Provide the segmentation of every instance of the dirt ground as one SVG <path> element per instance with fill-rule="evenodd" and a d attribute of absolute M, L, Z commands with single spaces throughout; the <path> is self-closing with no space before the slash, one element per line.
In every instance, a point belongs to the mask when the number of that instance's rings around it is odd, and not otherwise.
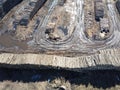
<path fill-rule="evenodd" d="M 62 70 L 37 70 L 31 69 L 27 70 L 23 69 L 10 69 L 0 68 L 0 90 L 64 90 L 64 89 L 61 88 L 66 88 L 65 90 L 120 90 L 120 72 L 118 71 L 112 70 L 108 71 L 85 71 L 78 73 L 79 72 L 74 72 Z"/>

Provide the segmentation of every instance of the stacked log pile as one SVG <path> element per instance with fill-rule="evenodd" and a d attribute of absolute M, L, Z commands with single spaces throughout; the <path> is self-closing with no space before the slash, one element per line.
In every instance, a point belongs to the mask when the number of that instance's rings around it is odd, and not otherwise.
<path fill-rule="evenodd" d="M 5 67 L 3 66 L 7 67 L 11 67 L 11 69 L 13 65 L 13 68 L 22 67 L 23 68 L 31 68 L 35 67 L 43 69 L 44 67 L 45 69 L 52 68 L 59 68 L 73 70 L 81 71 L 82 70 L 87 70 L 91 69 L 89 70 L 102 69 L 113 69 L 117 68 L 117 70 L 120 66 L 120 49 L 110 49 L 106 50 L 103 50 L 99 51 L 99 54 L 97 54 L 86 56 L 72 57 L 68 57 L 52 55 L 36 54 L 16 54 L 4 53 L 0 54 L 0 66 Z"/>
<path fill-rule="evenodd" d="M 120 15 L 120 0 L 119 0 L 116 2 L 116 6 L 118 10 L 118 11 Z"/>

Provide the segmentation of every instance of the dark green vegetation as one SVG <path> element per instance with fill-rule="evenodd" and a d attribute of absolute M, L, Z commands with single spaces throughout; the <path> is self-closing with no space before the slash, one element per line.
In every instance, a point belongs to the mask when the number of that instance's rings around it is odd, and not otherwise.
<path fill-rule="evenodd" d="M 48 90 L 59 90 L 54 88 L 58 88 L 56 87 L 52 87 L 54 83 L 52 82 L 56 79 L 61 80 L 61 82 L 69 82 L 70 84 L 71 90 L 79 90 L 78 88 L 85 90 L 99 90 L 97 89 L 104 90 L 106 89 L 111 90 L 119 90 L 120 80 L 120 71 L 111 70 L 97 71 L 86 71 L 78 73 L 79 72 L 74 72 L 62 70 L 44 70 L 28 69 L 11 69 L 1 68 L 0 71 L 0 83 L 4 82 L 9 80 L 11 83 L 15 83 L 19 84 L 19 83 L 23 84 L 23 86 L 27 83 L 33 83 L 34 87 L 37 87 L 37 83 L 46 82 L 47 84 L 47 85 L 43 87 L 49 88 L 48 87 L 52 89 L 45 89 Z M 29 90 L 32 90 L 32 88 L 28 87 Z M 19 86 L 17 90 L 19 90 L 20 87 Z M 94 89 L 90 89 L 91 86 Z M 33 90 L 39 90 L 37 88 Z M 84 86 L 85 87 L 80 87 L 80 86 Z M 9 90 L 11 89 L 6 89 Z M 57 82 L 59 82 L 58 80 Z M 14 88 L 13 86 L 12 88 Z M 26 90 L 25 88 L 24 90 Z M 117 86 L 119 87 L 116 87 Z M 114 89 L 111 89 L 112 88 Z"/>

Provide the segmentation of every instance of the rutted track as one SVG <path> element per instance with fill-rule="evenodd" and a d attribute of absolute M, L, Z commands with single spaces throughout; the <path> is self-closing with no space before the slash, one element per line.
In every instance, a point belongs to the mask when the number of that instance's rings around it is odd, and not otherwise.
<path fill-rule="evenodd" d="M 68 0 L 68 2 L 66 3 L 72 4 L 70 3 L 75 4 L 71 7 L 66 7 L 65 9 L 66 11 L 66 8 L 70 9 L 72 14 L 75 19 L 74 24 L 75 22 L 73 33 L 67 36 L 66 36 L 64 40 L 56 41 L 58 42 L 53 42 L 47 39 L 46 37 L 45 30 L 46 32 L 46 27 L 50 19 L 51 14 L 52 15 L 58 4 L 59 0 L 49 0 L 47 1 L 47 5 L 48 5 L 45 13 L 41 14 L 44 15 L 41 19 L 40 17 L 40 21 L 41 21 L 37 29 L 38 31 L 34 33 L 32 43 L 30 46 L 30 48 L 33 48 L 38 50 L 38 51 L 42 49 L 56 51 L 74 52 L 80 52 L 93 53 L 102 49 L 115 48 L 119 48 L 120 46 L 120 21 L 117 15 L 114 4 L 109 2 L 111 1 L 109 0 L 108 1 L 109 3 L 107 4 L 108 8 L 108 10 L 107 10 L 110 20 L 111 28 L 110 28 L 113 32 L 111 36 L 108 39 L 100 41 L 94 41 L 87 38 L 84 31 L 85 31 L 84 22 L 84 0 Z M 47 7 L 44 4 L 43 7 Z M 3 20 L 7 21 L 5 18 Z M 72 20 L 70 17 L 71 20 L 70 23 Z M 46 8 L 42 8 L 44 9 Z M 72 11 L 71 9 L 72 7 Z"/>
<path fill-rule="evenodd" d="M 56 7 L 58 0 L 54 0 L 56 1 L 53 1 L 50 7 L 48 15 L 47 14 L 43 22 L 42 26 L 39 26 L 39 30 L 40 30 L 38 34 L 39 36 L 39 38 L 35 39 L 37 43 L 35 43 L 41 47 L 39 48 L 44 48 L 48 50 L 62 50 L 80 52 L 89 52 L 89 51 L 91 52 L 103 49 L 112 48 L 110 47 L 115 48 L 116 48 L 120 46 L 120 40 L 119 38 L 120 34 L 119 30 L 120 32 L 120 22 L 117 16 L 114 7 L 115 9 L 114 4 L 111 3 L 108 3 L 108 14 L 110 19 L 111 17 L 111 30 L 113 30 L 113 34 L 107 39 L 102 41 L 93 41 L 87 38 L 84 32 L 85 28 L 84 27 L 84 10 L 83 6 L 84 4 L 84 0 L 78 0 L 74 1 L 76 4 L 76 8 L 75 6 L 76 13 L 75 17 L 77 21 L 76 27 L 74 31 L 71 36 L 67 39 L 61 42 L 52 42 L 46 39 L 45 32 L 45 28 L 51 14 L 54 10 L 55 6 Z M 109 0 L 107 1 L 109 2 Z"/>

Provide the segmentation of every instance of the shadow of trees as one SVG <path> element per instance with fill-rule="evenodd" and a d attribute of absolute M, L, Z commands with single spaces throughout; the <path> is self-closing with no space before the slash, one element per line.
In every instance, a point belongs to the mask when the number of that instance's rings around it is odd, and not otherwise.
<path fill-rule="evenodd" d="M 83 70 L 80 72 L 71 71 L 67 70 L 51 68 L 45 69 L 33 68 L 35 69 L 31 68 L 16 68 L 18 69 L 10 68 L 5 68 L 1 67 L 0 70 L 0 82 L 2 82 L 6 80 L 14 82 L 21 82 L 25 83 L 34 82 L 32 83 L 37 82 L 46 81 L 50 80 L 51 81 L 57 78 L 61 78 L 61 77 L 65 79 L 65 80 L 70 82 L 70 84 L 75 85 L 85 85 L 87 88 L 89 84 L 90 85 L 91 85 L 96 88 L 102 88 L 104 89 L 113 87 L 117 85 L 120 85 L 120 71 L 114 69 L 106 70 Z"/>

